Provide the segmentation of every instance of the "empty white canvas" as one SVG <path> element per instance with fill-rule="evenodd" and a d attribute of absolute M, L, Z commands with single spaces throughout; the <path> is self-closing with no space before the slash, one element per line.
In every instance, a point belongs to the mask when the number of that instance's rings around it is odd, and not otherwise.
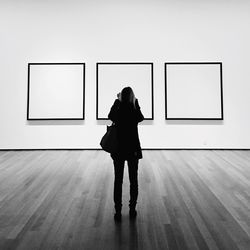
<path fill-rule="evenodd" d="M 40 65 L 30 65 L 29 88 L 29 119 L 83 119 L 84 115 L 83 105 L 84 79 L 83 77 L 84 73 L 84 69 L 83 64 L 47 64 L 49 65 L 42 64 Z"/>
<path fill-rule="evenodd" d="M 220 119 L 222 115 L 221 112 L 221 87 L 220 64 L 166 64 L 166 89 L 167 111 L 167 118 L 188 119 Z"/>
<path fill-rule="evenodd" d="M 139 102 L 140 107 L 143 114 L 146 119 L 153 119 L 153 106 L 152 93 L 153 89 L 152 82 L 152 64 L 98 64 L 98 110 L 97 119 L 103 119 L 107 118 L 111 107 L 117 97 L 117 93 L 121 92 L 124 87 L 130 86 L 133 90 L 135 95 Z"/>

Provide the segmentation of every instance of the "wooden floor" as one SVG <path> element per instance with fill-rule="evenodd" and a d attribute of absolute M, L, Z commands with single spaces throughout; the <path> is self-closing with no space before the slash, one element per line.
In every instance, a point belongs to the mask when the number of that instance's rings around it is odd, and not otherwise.
<path fill-rule="evenodd" d="M 144 157 L 140 162 L 139 171 L 139 189 L 138 216 L 135 222 L 129 220 L 128 214 L 129 186 L 127 168 L 125 172 L 123 188 L 123 218 L 120 224 L 114 223 L 112 194 L 113 190 L 113 168 L 111 159 L 108 154 L 102 151 L 0 151 L 0 249 L 22 249 L 26 250 L 41 249 L 95 249 L 141 249 L 145 250 L 166 249 L 194 250 L 217 249 L 250 249 L 250 151 L 193 151 L 189 150 L 149 151 L 143 151 Z"/>

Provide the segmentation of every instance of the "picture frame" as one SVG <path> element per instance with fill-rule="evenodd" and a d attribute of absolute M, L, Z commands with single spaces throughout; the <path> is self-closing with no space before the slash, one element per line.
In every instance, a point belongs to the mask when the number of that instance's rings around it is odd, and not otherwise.
<path fill-rule="evenodd" d="M 27 100 L 27 120 L 84 120 L 85 116 L 85 63 L 51 63 L 28 63 L 28 77 Z"/>
<path fill-rule="evenodd" d="M 117 97 L 117 93 L 121 91 L 123 87 L 130 86 L 135 93 L 136 98 L 138 98 L 141 110 L 144 115 L 145 120 L 153 120 L 154 118 L 153 77 L 153 63 L 149 62 L 97 62 L 96 65 L 96 120 L 108 120 L 108 114 L 112 105 L 114 101 Z"/>
<path fill-rule="evenodd" d="M 167 62 L 164 64 L 165 76 L 165 120 L 224 120 L 223 109 L 223 85 L 222 62 Z"/>

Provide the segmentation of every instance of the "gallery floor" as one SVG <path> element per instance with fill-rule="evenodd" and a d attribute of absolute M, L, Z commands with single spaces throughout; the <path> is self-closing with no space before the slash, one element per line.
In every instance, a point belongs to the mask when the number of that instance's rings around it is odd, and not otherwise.
<path fill-rule="evenodd" d="M 123 188 L 123 215 L 122 222 L 118 224 L 114 223 L 112 194 L 113 188 L 113 172 L 112 161 L 108 154 L 102 151 L 88 150 L 47 150 L 43 151 L 0 151 L 0 249 L 22 249 L 26 250 L 43 249 L 108 249 L 178 249 L 182 250 L 209 249 L 250 249 L 250 151 L 198 150 L 175 150 L 143 151 L 144 158 L 140 161 L 139 172 L 139 193 L 138 216 L 135 221 L 130 221 L 128 215 L 129 186 L 127 168 L 125 172 Z"/>

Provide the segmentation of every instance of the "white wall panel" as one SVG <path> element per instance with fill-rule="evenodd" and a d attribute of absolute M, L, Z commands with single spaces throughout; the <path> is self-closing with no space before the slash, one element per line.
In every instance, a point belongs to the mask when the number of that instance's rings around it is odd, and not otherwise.
<path fill-rule="evenodd" d="M 156 0 L 109 0 L 105 1 L 97 0 L 88 0 L 84 1 L 74 0 L 35 1 L 27 0 L 2 0 L 0 4 L 0 127 L 0 148 L 100 148 L 99 143 L 109 121 L 96 121 L 96 62 L 154 62 L 154 121 L 144 121 L 139 127 L 142 148 L 250 148 L 250 117 L 249 113 L 250 101 L 249 47 L 250 41 L 249 29 L 250 25 L 250 1 L 242 0 L 221 1 L 213 0 L 208 1 L 186 0 L 166 1 Z M 175 121 L 165 120 L 164 62 L 198 62 L 223 62 L 224 117 L 224 121 Z M 27 109 L 27 65 L 31 62 L 86 62 L 85 120 L 79 121 L 27 121 L 26 117 Z"/>

